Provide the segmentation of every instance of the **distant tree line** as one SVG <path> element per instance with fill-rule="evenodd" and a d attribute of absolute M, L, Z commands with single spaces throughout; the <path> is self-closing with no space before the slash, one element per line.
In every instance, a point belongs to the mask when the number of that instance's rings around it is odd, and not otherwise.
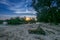
<path fill-rule="evenodd" d="M 35 10 L 36 12 L 37 10 L 37 18 L 39 22 L 45 22 L 52 23 L 56 23 L 54 24 L 60 23 L 60 0 L 32 0 L 32 5 Z"/>
<path fill-rule="evenodd" d="M 3 22 L 7 22 L 7 24 L 14 25 L 24 24 L 31 23 L 35 23 L 36 22 L 35 19 L 32 19 L 28 21 L 27 22 L 25 18 L 21 18 L 17 17 L 15 18 L 13 18 L 5 20 L 0 20 L 0 24 L 3 24 Z"/>
<path fill-rule="evenodd" d="M 25 18 L 21 18 L 17 17 L 15 19 L 11 18 L 10 20 L 5 20 L 9 23 L 7 24 L 12 24 L 13 26 L 13 24 L 17 25 L 18 24 L 22 24 L 33 23 L 36 21 L 34 20 L 26 21 Z"/>
<path fill-rule="evenodd" d="M 7 23 L 13 25 L 14 24 L 15 25 L 20 24 L 21 20 L 17 17 L 17 18 L 12 19 L 14 18 L 9 19 L 11 20 L 6 20 Z"/>
<path fill-rule="evenodd" d="M 0 20 L 0 24 L 4 23 L 3 22 L 3 20 Z"/>

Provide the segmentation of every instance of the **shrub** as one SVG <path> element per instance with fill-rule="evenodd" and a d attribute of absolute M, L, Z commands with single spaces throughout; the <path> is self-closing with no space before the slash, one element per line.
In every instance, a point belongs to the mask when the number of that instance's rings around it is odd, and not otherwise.
<path fill-rule="evenodd" d="M 0 24 L 4 23 L 3 22 L 3 20 L 0 20 Z"/>
<path fill-rule="evenodd" d="M 18 18 L 12 19 L 12 18 L 9 20 L 7 20 L 7 23 L 13 25 L 15 25 L 20 24 L 21 20 Z"/>
<path fill-rule="evenodd" d="M 46 33 L 45 32 L 42 28 L 38 28 L 35 30 L 29 30 L 29 33 L 32 34 L 38 34 L 45 35 Z"/>

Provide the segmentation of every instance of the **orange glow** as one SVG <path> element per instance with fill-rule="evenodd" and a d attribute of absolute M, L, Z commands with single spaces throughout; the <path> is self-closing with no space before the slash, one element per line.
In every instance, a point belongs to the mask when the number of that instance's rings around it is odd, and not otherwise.
<path fill-rule="evenodd" d="M 30 17 L 26 17 L 26 21 L 30 21 L 32 19 Z"/>

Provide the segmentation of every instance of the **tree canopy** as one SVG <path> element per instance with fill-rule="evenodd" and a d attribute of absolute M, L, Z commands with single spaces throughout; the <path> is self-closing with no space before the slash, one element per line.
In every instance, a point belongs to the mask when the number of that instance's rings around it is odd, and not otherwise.
<path fill-rule="evenodd" d="M 36 12 L 37 10 L 37 18 L 39 22 L 48 22 L 52 23 L 50 22 L 56 23 L 60 23 L 60 0 L 32 0 L 32 5 L 35 10 Z"/>

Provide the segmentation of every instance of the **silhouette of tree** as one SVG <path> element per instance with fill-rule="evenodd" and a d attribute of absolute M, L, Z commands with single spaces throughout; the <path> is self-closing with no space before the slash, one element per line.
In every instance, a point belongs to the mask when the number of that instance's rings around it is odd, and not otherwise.
<path fill-rule="evenodd" d="M 56 23 L 60 23 L 60 0 L 32 0 L 32 4 L 33 8 L 37 11 L 37 18 L 39 22 L 43 22 Z"/>

